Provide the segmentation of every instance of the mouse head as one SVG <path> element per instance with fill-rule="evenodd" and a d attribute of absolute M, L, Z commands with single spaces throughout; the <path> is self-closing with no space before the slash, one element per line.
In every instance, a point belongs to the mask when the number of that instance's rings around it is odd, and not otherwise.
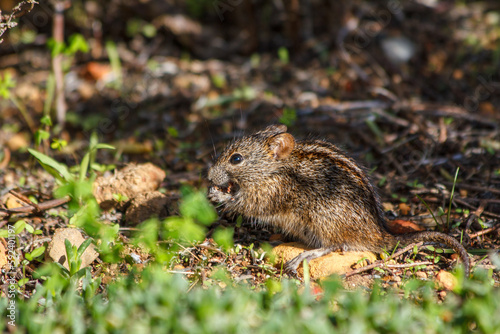
<path fill-rule="evenodd" d="M 214 164 L 208 171 L 208 179 L 211 184 L 209 191 L 209 199 L 216 202 L 224 203 L 230 201 L 234 201 L 239 194 L 241 189 L 248 187 L 252 184 L 257 184 L 264 181 L 269 177 L 278 172 L 289 157 L 295 146 L 295 140 L 293 136 L 286 132 L 287 127 L 283 125 L 274 125 L 268 127 L 263 130 L 251 135 L 244 137 L 233 142 L 223 151 Z"/>

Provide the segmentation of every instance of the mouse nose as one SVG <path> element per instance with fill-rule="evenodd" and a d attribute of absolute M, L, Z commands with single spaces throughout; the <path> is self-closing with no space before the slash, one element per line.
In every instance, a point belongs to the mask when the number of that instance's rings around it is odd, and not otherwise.
<path fill-rule="evenodd" d="M 211 167 L 208 172 L 208 180 L 213 183 L 213 184 L 218 185 L 228 184 L 230 180 L 228 173 L 222 168 L 221 167 L 216 165 L 216 166 Z"/>

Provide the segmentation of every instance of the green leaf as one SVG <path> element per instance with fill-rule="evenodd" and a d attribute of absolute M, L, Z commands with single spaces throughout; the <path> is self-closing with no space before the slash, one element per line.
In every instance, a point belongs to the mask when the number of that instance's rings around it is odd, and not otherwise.
<path fill-rule="evenodd" d="M 15 234 L 19 234 L 20 233 L 25 229 L 26 223 L 24 220 L 19 220 L 14 224 L 14 228 Z"/>
<path fill-rule="evenodd" d="M 10 97 L 10 89 L 14 87 L 16 83 L 14 79 L 12 79 L 12 77 L 11 73 L 7 71 L 8 72 L 3 72 L 5 73 L 2 79 L 0 79 L 0 96 L 1 96 L 5 99 L 9 99 Z"/>
<path fill-rule="evenodd" d="M 47 126 L 51 126 L 53 125 L 51 120 L 50 116 L 46 115 L 41 118 L 40 123 L 45 125 Z"/>
<path fill-rule="evenodd" d="M 174 126 L 173 128 L 172 126 L 167 128 L 167 133 L 168 131 L 169 135 L 175 138 L 177 138 L 179 135 L 178 131 Z"/>
<path fill-rule="evenodd" d="M 65 239 L 64 244 L 65 242 L 65 246 L 67 257 L 68 263 L 72 260 L 74 259 L 75 251 L 75 249 L 71 243 L 68 239 Z"/>
<path fill-rule="evenodd" d="M 166 239 L 172 238 L 174 239 L 181 239 L 187 241 L 200 241 L 204 239 L 206 230 L 201 226 L 197 224 L 191 219 L 187 217 L 178 217 L 174 216 L 166 219 L 167 234 L 165 235 Z"/>
<path fill-rule="evenodd" d="M 6 229 L 1 229 L 0 232 L 0 237 L 4 238 L 8 238 L 9 234 L 9 231 Z"/>
<path fill-rule="evenodd" d="M 40 145 L 42 141 L 47 139 L 50 137 L 50 133 L 44 130 L 40 129 L 38 129 L 35 133 L 35 141 L 36 145 Z"/>
<path fill-rule="evenodd" d="M 297 119 L 297 117 L 296 110 L 291 108 L 285 107 L 283 110 L 283 115 L 279 118 L 279 122 L 289 127 L 293 125 Z"/>
<path fill-rule="evenodd" d="M 18 286 L 21 287 L 26 284 L 29 280 L 29 278 L 22 278 L 24 279 L 20 279 L 18 282 Z"/>
<path fill-rule="evenodd" d="M 39 162 L 44 169 L 49 173 L 62 182 L 69 182 L 73 180 L 73 175 L 69 171 L 67 167 L 48 156 L 42 153 L 32 149 L 28 148 L 29 153 L 31 153 Z"/>
<path fill-rule="evenodd" d="M 152 24 L 147 24 L 143 27 L 142 32 L 146 38 L 153 38 L 156 34 L 157 32 L 156 27 Z"/>
<path fill-rule="evenodd" d="M 28 232 L 33 234 L 34 233 L 34 229 L 30 224 L 26 224 L 25 227 L 25 228 Z"/>
<path fill-rule="evenodd" d="M 289 54 L 288 50 L 284 47 L 280 47 L 278 50 L 278 56 L 280 60 L 283 64 L 288 64 L 289 62 Z"/>
<path fill-rule="evenodd" d="M 79 259 L 82 256 L 85 251 L 89 246 L 91 244 L 92 240 L 91 238 L 88 238 L 80 245 L 77 251 L 77 255 L 76 255 Z"/>
<path fill-rule="evenodd" d="M 201 223 L 205 225 L 209 225 L 210 224 L 217 219 L 217 214 L 212 206 L 207 199 L 204 193 L 200 192 L 189 192 L 184 198 L 180 205 L 180 211 L 182 216 L 192 218 Z"/>
<path fill-rule="evenodd" d="M 82 182 L 84 181 L 88 170 L 90 158 L 90 154 L 88 151 L 84 156 L 80 165 L 80 168 L 79 181 Z"/>
<path fill-rule="evenodd" d="M 55 38 L 51 38 L 47 41 L 47 45 L 49 49 L 51 52 L 51 56 L 54 57 L 62 53 L 64 50 L 66 46 L 64 42 L 59 42 L 54 39 Z"/>
<path fill-rule="evenodd" d="M 94 149 L 109 149 L 114 150 L 117 149 L 113 146 L 108 144 L 101 143 L 94 145 Z"/>
<path fill-rule="evenodd" d="M 63 139 L 54 138 L 53 141 L 50 146 L 52 149 L 56 150 L 56 149 L 60 151 L 63 148 L 67 146 L 67 141 Z"/>
<path fill-rule="evenodd" d="M 453 182 L 453 184 L 450 196 L 449 205 L 448 209 L 446 222 L 449 227 L 450 222 L 450 218 L 451 210 L 452 205 L 454 196 L 455 188 L 458 176 L 459 171 L 459 167 L 457 167 L 455 175 Z"/>
<path fill-rule="evenodd" d="M 39 247 L 33 250 L 30 254 L 32 257 L 32 258 L 36 258 L 42 255 L 45 251 L 45 247 L 44 246 L 40 246 L 42 247 Z"/>
<path fill-rule="evenodd" d="M 219 228 L 221 227 L 217 228 L 213 235 L 213 238 L 215 242 L 221 246 L 226 250 L 233 248 L 234 244 L 233 237 L 234 233 L 234 229 L 232 228 Z"/>
<path fill-rule="evenodd" d="M 69 46 L 65 49 L 65 54 L 72 55 L 80 51 L 84 53 L 86 53 L 89 51 L 89 47 L 87 42 L 83 36 L 84 35 L 78 34 L 74 34 L 69 37 Z"/>

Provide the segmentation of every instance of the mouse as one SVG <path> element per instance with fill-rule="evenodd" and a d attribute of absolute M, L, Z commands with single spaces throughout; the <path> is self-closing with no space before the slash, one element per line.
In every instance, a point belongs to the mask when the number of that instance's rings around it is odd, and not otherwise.
<path fill-rule="evenodd" d="M 378 253 L 392 249 L 397 246 L 420 242 L 445 244 L 459 255 L 467 277 L 470 272 L 469 258 L 466 250 L 455 238 L 444 233 L 432 231 L 415 232 L 404 234 L 392 234 L 389 230 L 379 196 L 363 167 L 332 143 L 317 139 L 298 140 L 288 132 L 286 125 L 271 125 L 258 132 L 237 139 L 228 144 L 208 170 L 208 199 L 220 205 L 222 211 L 232 214 L 254 219 L 278 228 L 287 235 L 301 241 L 313 250 L 303 252 L 285 264 L 284 269 L 290 273 L 295 273 L 300 264 L 335 251 L 370 251 Z"/>

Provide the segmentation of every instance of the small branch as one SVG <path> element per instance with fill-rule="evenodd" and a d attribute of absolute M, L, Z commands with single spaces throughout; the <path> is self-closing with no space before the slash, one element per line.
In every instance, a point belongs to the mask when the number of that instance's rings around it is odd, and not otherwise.
<path fill-rule="evenodd" d="M 471 205 L 465 201 L 459 198 L 455 198 L 454 201 L 470 209 L 474 210 L 474 212 L 475 212 L 479 209 Z M 500 215 L 496 214 L 487 211 L 483 211 L 482 210 L 481 215 L 490 217 L 498 219 L 500 218 Z"/>
<path fill-rule="evenodd" d="M 53 56 L 52 63 L 56 87 L 56 111 L 58 123 L 63 127 L 65 122 L 66 108 L 67 108 L 64 93 L 64 75 L 62 67 L 62 61 L 63 55 L 60 53 Z M 56 1 L 52 1 L 55 9 L 53 24 L 53 37 L 56 43 L 64 43 L 64 10 L 71 4 L 66 1 Z"/>
<path fill-rule="evenodd" d="M 500 229 L 500 224 L 496 225 L 498 226 L 494 226 L 483 230 L 475 233 L 474 234 L 470 234 L 469 236 L 471 239 L 479 236 L 487 234 L 496 230 Z"/>
<path fill-rule="evenodd" d="M 395 269 L 400 269 L 413 267 L 423 265 L 430 265 L 434 264 L 433 262 L 429 261 L 421 261 L 423 262 L 418 262 L 402 264 L 387 264 L 383 267 Z"/>
<path fill-rule="evenodd" d="M 374 268 L 380 266 L 387 266 L 386 263 L 389 260 L 397 257 L 411 249 L 415 247 L 415 246 L 419 247 L 424 244 L 422 243 L 424 242 L 420 242 L 418 243 L 412 244 L 404 248 L 400 251 L 394 254 L 383 260 L 377 261 L 371 264 L 357 269 L 346 273 L 346 274 L 340 276 L 346 278 L 354 275 Z"/>
<path fill-rule="evenodd" d="M 456 183 L 456 188 L 468 190 L 483 192 L 488 192 L 496 194 L 500 194 L 500 189 L 488 187 L 479 186 L 461 183 Z M 451 182 L 444 181 L 443 184 L 448 186 L 452 186 L 454 184 Z"/>
<path fill-rule="evenodd" d="M 203 248 L 209 250 L 214 251 L 222 255 L 227 259 L 227 254 L 220 250 L 215 247 L 206 245 L 199 244 L 201 245 L 196 245 L 195 248 Z"/>
<path fill-rule="evenodd" d="M 39 3 L 34 0 L 27 0 L 25 1 L 21 1 L 18 5 L 13 8 L 10 15 L 3 15 L 0 9 L 0 37 L 9 29 L 17 26 L 17 22 L 12 22 L 13 19 L 19 18 L 32 10 L 35 4 Z M 0 39 L 0 45 L 3 41 L 3 39 Z M 28 7 L 23 7 L 26 5 L 31 5 Z"/>
<path fill-rule="evenodd" d="M 34 204 L 27 206 L 9 209 L 0 209 L 0 217 L 9 216 L 7 215 L 14 214 L 22 213 L 33 214 L 38 213 L 64 204 L 69 202 L 72 199 L 68 196 L 57 199 L 46 201 L 39 204 L 35 208 Z"/>
<path fill-rule="evenodd" d="M 9 193 L 17 198 L 23 202 L 35 208 L 35 213 L 39 213 L 40 211 L 40 209 L 38 205 L 30 200 L 30 199 L 22 194 L 17 192 L 13 190 L 10 190 Z"/>

